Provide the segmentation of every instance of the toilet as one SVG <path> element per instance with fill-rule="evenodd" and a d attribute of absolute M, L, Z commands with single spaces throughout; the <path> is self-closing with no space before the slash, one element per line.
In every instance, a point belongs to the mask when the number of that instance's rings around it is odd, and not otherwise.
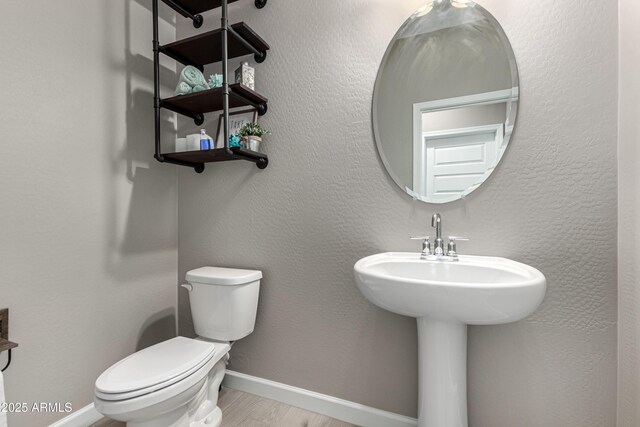
<path fill-rule="evenodd" d="M 186 277 L 187 284 L 181 285 L 188 290 L 193 321 L 197 338 L 176 337 L 137 352 L 116 363 L 101 374 L 96 381 L 94 401 L 96 409 L 105 416 L 125 423 L 129 427 L 217 427 L 221 425 L 222 413 L 217 404 L 219 388 L 225 374 L 231 344 L 253 332 L 256 316 L 260 282 L 262 275 L 261 271 L 211 267 L 203 267 L 187 272 Z"/>

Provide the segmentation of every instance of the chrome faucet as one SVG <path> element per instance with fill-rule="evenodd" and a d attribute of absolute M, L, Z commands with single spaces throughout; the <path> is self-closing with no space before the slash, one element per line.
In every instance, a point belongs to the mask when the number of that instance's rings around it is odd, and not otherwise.
<path fill-rule="evenodd" d="M 458 256 L 456 242 L 469 240 L 468 238 L 452 236 L 449 237 L 449 242 L 446 249 L 445 248 L 444 240 L 442 238 L 442 219 L 440 213 L 435 213 L 432 217 L 432 227 L 435 228 L 436 236 L 432 251 L 431 246 L 429 241 L 430 237 L 426 236 L 411 237 L 412 240 L 422 240 L 422 250 L 420 260 L 444 261 L 458 261 Z"/>

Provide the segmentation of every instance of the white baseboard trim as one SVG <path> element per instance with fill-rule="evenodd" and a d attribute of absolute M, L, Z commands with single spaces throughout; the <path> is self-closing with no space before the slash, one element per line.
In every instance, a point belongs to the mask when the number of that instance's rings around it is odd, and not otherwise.
<path fill-rule="evenodd" d="M 276 382 L 228 370 L 223 381 L 225 387 L 253 394 L 334 418 L 346 422 L 360 426 L 371 427 L 417 427 L 416 419 L 377 409 L 353 402 Z"/>
<path fill-rule="evenodd" d="M 92 403 L 74 412 L 62 419 L 50 425 L 49 427 L 87 427 L 103 418 L 103 415 L 96 410 L 94 404 Z"/>

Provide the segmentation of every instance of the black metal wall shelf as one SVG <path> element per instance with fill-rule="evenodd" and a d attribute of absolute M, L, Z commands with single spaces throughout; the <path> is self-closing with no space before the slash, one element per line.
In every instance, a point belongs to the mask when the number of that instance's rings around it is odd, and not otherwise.
<path fill-rule="evenodd" d="M 176 5 L 188 11 L 193 14 L 201 13 L 217 8 L 221 7 L 223 1 L 219 0 L 163 0 L 163 2 L 170 6 L 179 13 L 181 12 L 176 9 Z M 239 0 L 228 0 L 228 4 L 234 3 Z"/>
<path fill-rule="evenodd" d="M 172 160 L 191 163 L 197 165 L 204 170 L 204 163 L 238 160 L 245 160 L 255 162 L 258 168 L 263 169 L 267 167 L 268 163 L 268 159 L 267 155 L 242 148 L 231 148 L 231 154 L 225 148 L 217 148 L 219 149 L 180 152 L 174 153 L 168 153 L 164 154 L 165 158 Z"/>
<path fill-rule="evenodd" d="M 221 45 L 222 31 L 220 28 L 212 31 L 168 44 L 160 47 L 160 52 L 185 65 L 192 65 L 202 70 L 204 65 L 220 62 L 223 54 Z M 257 62 L 263 62 L 269 49 L 269 45 L 246 24 L 244 22 L 240 22 L 229 27 L 237 34 L 254 48 L 253 50 L 246 46 L 236 38 L 232 37 L 228 42 L 228 59 L 236 58 L 253 53 Z M 260 55 L 254 53 L 254 50 L 260 52 Z"/>
<path fill-rule="evenodd" d="M 195 119 L 197 115 L 222 110 L 223 108 L 223 88 L 215 88 L 196 93 L 176 96 L 161 100 L 162 107 L 181 114 Z M 247 106 L 254 106 L 258 111 L 259 115 L 264 115 L 267 110 L 267 99 L 247 87 L 240 84 L 231 84 L 229 87 L 231 97 L 229 100 L 229 108 L 233 108 Z"/>
<path fill-rule="evenodd" d="M 155 159 L 162 162 L 191 167 L 199 174 L 204 170 L 205 163 L 236 160 L 245 160 L 253 162 L 262 170 L 268 166 L 268 157 L 264 154 L 237 147 L 229 148 L 229 108 L 253 106 L 262 117 L 267 111 L 268 99 L 241 84 L 229 84 L 228 59 L 254 54 L 255 62 L 262 63 L 266 58 L 270 46 L 244 22 L 228 25 L 228 4 L 239 0 L 161 0 L 183 16 L 193 20 L 193 25 L 198 29 L 204 22 L 201 12 L 221 7 L 221 28 L 161 46 L 158 40 L 158 0 L 153 1 L 154 97 L 155 123 Z M 223 111 L 223 126 L 224 148 L 208 150 L 171 153 L 161 153 L 161 112 L 162 108 L 190 117 L 198 126 L 204 122 L 204 114 L 215 111 Z M 205 65 L 222 61 L 223 87 L 191 94 L 176 96 L 164 99 L 160 98 L 160 71 L 159 54 L 163 54 L 185 65 L 192 65 L 202 70 Z M 266 6 L 267 0 L 254 0 L 255 7 L 260 8 Z"/>

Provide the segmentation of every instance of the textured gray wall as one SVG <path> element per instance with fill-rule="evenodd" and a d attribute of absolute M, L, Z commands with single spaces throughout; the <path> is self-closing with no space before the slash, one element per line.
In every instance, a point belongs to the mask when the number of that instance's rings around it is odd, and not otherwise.
<path fill-rule="evenodd" d="M 481 188 L 461 201 L 438 207 L 410 200 L 387 176 L 375 151 L 371 128 L 371 98 L 377 67 L 396 29 L 423 2 L 374 0 L 322 1 L 273 0 L 260 12 L 247 1 L 231 6 L 232 21 L 246 20 L 274 46 L 267 61 L 257 68 L 257 88 L 270 98 L 269 112 L 262 123 L 274 131 L 265 144 L 272 164 L 264 172 L 247 163 L 211 164 L 202 176 L 183 168 L 179 174 L 179 273 L 207 264 L 263 269 L 264 278 L 255 333 L 237 343 L 232 352 L 231 369 L 415 417 L 416 413 L 417 340 L 414 320 L 389 313 L 368 303 L 355 287 L 351 266 L 361 257 L 377 252 L 419 249 L 408 237 L 426 231 L 428 218 L 436 209 L 443 214 L 445 233 L 467 235 L 473 240 L 460 248 L 464 253 L 503 256 L 533 265 L 545 273 L 549 286 L 546 300 L 535 315 L 517 324 L 469 328 L 469 390 L 470 424 L 476 427 L 612 427 L 616 416 L 616 172 L 617 2 L 554 1 L 488 0 L 482 4 L 499 19 L 512 43 L 519 62 L 522 96 L 517 127 L 501 165 Z M 180 292 L 181 333 L 192 333 L 187 296 Z M 180 36 L 192 32 L 187 22 L 177 28 Z"/>
<path fill-rule="evenodd" d="M 0 307 L 10 307 L 11 338 L 20 343 L 4 376 L 8 402 L 72 402 L 74 411 L 92 402 L 94 381 L 106 367 L 143 346 L 175 334 L 177 262 L 177 182 L 175 169 L 153 161 L 153 132 L 151 44 L 151 19 L 147 1 L 37 0 L 26 2 L 3 2 L 0 17 L 1 88 L 0 204 Z M 9 414 L 10 427 L 41 427 L 66 415 L 56 413 Z M 166 41 L 176 37 L 172 13 L 161 26 Z M 165 70 L 162 75 L 173 85 L 174 72 Z M 4 366 L 6 354 L 0 355 L 0 366 Z"/>
<path fill-rule="evenodd" d="M 638 261 L 639 247 L 637 239 L 640 234 L 640 202 L 638 174 L 638 166 L 640 159 L 640 128 L 639 124 L 640 108 L 638 101 L 640 94 L 640 77 L 637 72 L 640 65 L 640 5 L 637 1 L 623 0 L 620 3 L 620 48 L 619 151 L 619 202 L 618 206 L 619 230 L 618 257 L 619 275 L 619 315 L 618 418 L 618 427 L 635 427 L 640 425 L 640 343 L 640 265 Z"/>

